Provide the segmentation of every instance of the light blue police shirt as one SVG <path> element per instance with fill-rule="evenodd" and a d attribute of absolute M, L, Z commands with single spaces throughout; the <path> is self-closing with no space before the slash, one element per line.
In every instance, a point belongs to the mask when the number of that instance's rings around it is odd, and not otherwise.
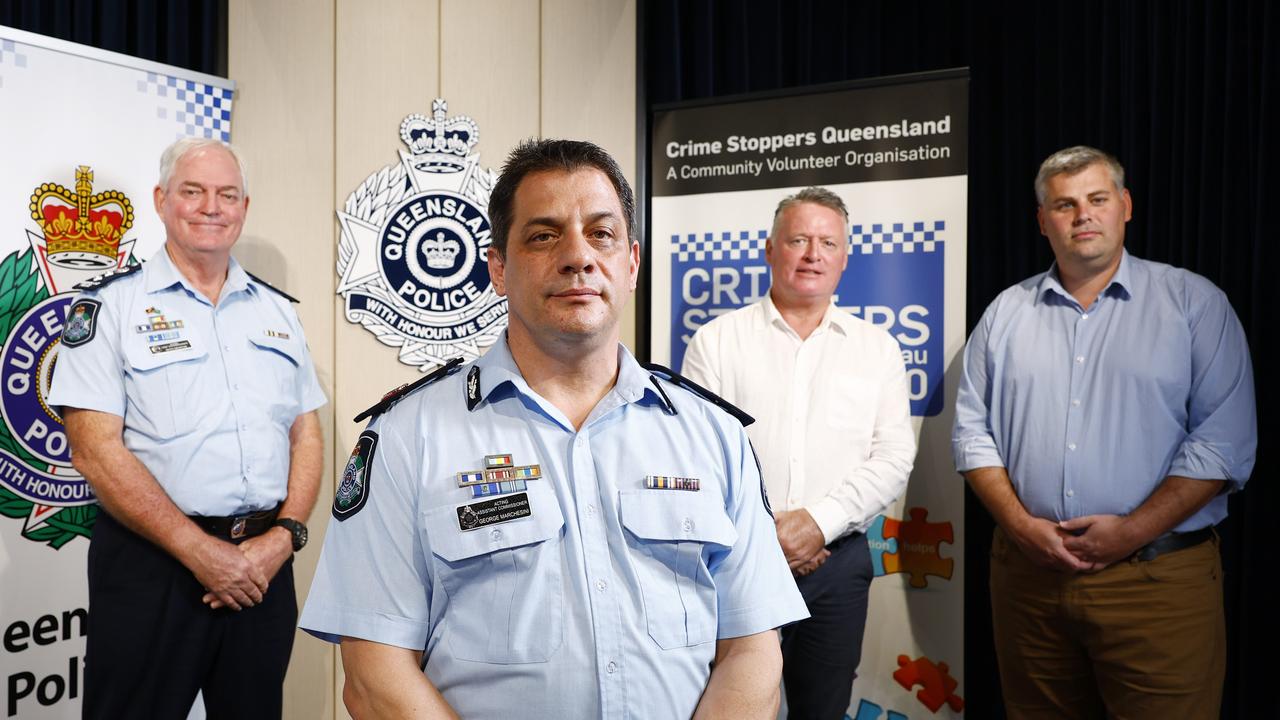
<path fill-rule="evenodd" d="M 1143 503 L 1168 475 L 1226 480 L 1229 491 L 1240 490 L 1249 477 L 1256 453 L 1256 413 L 1250 356 L 1244 332 L 1224 293 L 1203 277 L 1186 270 L 1134 257 L 1125 252 L 1115 276 L 1090 308 L 1084 308 L 1061 286 L 1053 269 L 1005 290 L 987 309 L 966 346 L 953 435 L 953 454 L 958 471 L 994 466 L 1006 467 L 1019 499 L 1031 515 L 1056 521 L 1092 514 L 1127 514 Z M 1227 497 L 1222 494 L 1174 529 L 1181 533 L 1215 525 L 1227 515 Z"/>
<path fill-rule="evenodd" d="M 61 346 L 49 400 L 50 404 L 105 412 L 124 418 L 123 443 L 149 470 L 174 503 L 186 514 L 225 516 L 275 507 L 286 497 L 290 447 L 289 431 L 296 418 L 325 404 L 298 318 L 288 300 L 250 277 L 233 258 L 216 308 L 179 272 L 163 247 L 137 272 L 76 296 L 71 308 L 84 298 L 100 302 L 91 339 L 75 347 Z"/>
<path fill-rule="evenodd" d="M 763 632 L 809 616 L 775 536 L 752 451 L 739 421 L 676 385 L 650 376 L 621 345 L 619 379 L 576 432 L 562 412 L 528 388 L 513 360 L 504 336 L 480 361 L 401 400 L 367 427 L 377 438 L 363 508 L 328 526 L 319 567 L 299 625 L 313 635 L 336 643 L 343 635 L 426 652 L 423 670 L 453 708 L 466 718 L 690 718 L 708 681 L 717 640 Z M 530 516 L 463 531 L 459 511 L 475 502 L 455 474 L 482 469 L 486 455 L 510 454 L 513 465 L 539 464 L 543 478 L 527 481 Z M 645 489 L 645 475 L 696 478 L 698 491 Z M 469 411 L 466 386 L 472 366 L 477 369 L 477 404 Z"/>

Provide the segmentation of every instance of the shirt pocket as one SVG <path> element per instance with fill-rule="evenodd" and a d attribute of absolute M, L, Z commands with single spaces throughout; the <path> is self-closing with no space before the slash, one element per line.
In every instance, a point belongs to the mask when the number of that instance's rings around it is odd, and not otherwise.
<path fill-rule="evenodd" d="M 738 536 L 717 495 L 671 490 L 644 490 L 620 493 L 622 523 L 628 532 L 627 542 L 636 550 L 631 555 L 641 588 L 648 631 L 652 639 L 663 649 L 690 647 L 715 640 L 718 627 L 716 590 L 707 561 L 712 550 L 732 547 Z"/>
<path fill-rule="evenodd" d="M 532 516 L 462 532 L 455 505 L 426 509 L 424 516 L 438 578 L 450 602 L 444 616 L 447 640 L 453 655 L 459 659 L 498 664 L 540 663 L 548 661 L 560 648 L 563 638 L 562 528 L 563 516 L 553 497 L 542 498 L 530 491 Z"/>
<path fill-rule="evenodd" d="M 134 346 L 125 351 L 133 387 L 128 391 L 129 406 L 127 411 L 132 413 L 130 425 L 154 437 L 171 438 L 187 434 L 198 428 L 203 417 L 198 409 L 212 407 L 203 401 L 204 387 L 201 379 L 207 368 L 207 350 L 198 344 L 184 349 L 156 353 L 148 346 Z"/>
<path fill-rule="evenodd" d="M 272 417 L 287 425 L 291 425 L 300 407 L 300 396 L 297 388 L 298 373 L 303 364 L 305 348 L 300 340 L 293 338 L 270 337 L 264 333 L 260 336 L 248 337 L 254 371 L 247 374 L 247 383 L 268 406 Z"/>

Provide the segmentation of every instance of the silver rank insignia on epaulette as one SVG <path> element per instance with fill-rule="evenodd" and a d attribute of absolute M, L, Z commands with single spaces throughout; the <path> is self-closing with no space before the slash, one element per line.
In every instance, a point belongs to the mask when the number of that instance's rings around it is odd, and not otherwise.
<path fill-rule="evenodd" d="M 353 421 L 360 422 L 367 418 L 374 417 L 386 411 L 397 402 L 414 391 L 448 376 L 457 371 L 463 362 L 463 358 L 454 358 L 427 375 L 413 382 L 404 384 L 385 394 L 379 402 L 357 415 Z"/>
<path fill-rule="evenodd" d="M 700 491 L 700 482 L 698 478 L 693 478 L 666 476 L 655 476 L 651 475 L 644 478 L 644 485 L 645 489 Z"/>
<path fill-rule="evenodd" d="M 114 269 L 109 271 L 89 278 L 76 284 L 75 288 L 79 290 L 97 290 L 117 280 L 132 274 L 142 269 L 142 264 L 136 264 Z"/>
<path fill-rule="evenodd" d="M 518 466 L 513 465 L 512 454 L 495 454 L 484 456 L 484 470 L 463 471 L 455 474 L 459 488 L 470 488 L 473 498 L 486 497 L 525 490 L 527 481 L 542 478 L 540 467 L 538 464 Z"/>

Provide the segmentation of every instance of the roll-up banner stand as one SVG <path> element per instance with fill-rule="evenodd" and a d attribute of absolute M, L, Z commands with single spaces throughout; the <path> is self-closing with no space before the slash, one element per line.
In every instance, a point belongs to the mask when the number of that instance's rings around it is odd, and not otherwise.
<path fill-rule="evenodd" d="M 963 715 L 963 479 L 953 471 L 949 439 L 965 327 L 968 71 L 960 69 L 662 106 L 653 111 L 647 172 L 650 182 L 647 264 L 650 277 L 649 340 L 652 360 L 679 369 L 691 335 L 711 318 L 761 299 L 771 286 L 763 250 L 778 200 L 807 186 L 822 185 L 841 196 L 850 211 L 849 264 L 837 289 L 837 306 L 888 331 L 899 341 L 905 362 L 919 450 L 906 494 L 867 531 L 875 571 L 861 662 L 847 715 L 854 720 L 956 717 Z"/>
<path fill-rule="evenodd" d="M 46 401 L 67 309 L 78 281 L 149 258 L 164 243 L 164 229 L 152 206 L 160 154 L 167 145 L 183 135 L 229 140 L 233 84 L 227 80 L 0 26 L 0 297 L 0 409 L 4 417 L 0 427 L 0 718 L 79 718 L 84 686 L 84 637 L 87 617 L 86 552 L 99 509 L 88 485 L 72 467 L 62 417 Z"/>

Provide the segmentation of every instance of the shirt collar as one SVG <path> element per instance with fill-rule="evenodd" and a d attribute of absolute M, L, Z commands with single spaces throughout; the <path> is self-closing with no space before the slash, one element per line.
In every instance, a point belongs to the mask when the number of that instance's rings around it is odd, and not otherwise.
<path fill-rule="evenodd" d="M 766 293 L 761 303 L 764 310 L 766 323 L 792 335 L 796 335 L 795 331 L 786 321 L 772 300 L 770 293 Z M 825 310 L 823 318 L 819 323 L 818 328 L 830 328 L 846 334 L 846 330 L 839 320 L 843 312 L 836 306 L 834 296 Z"/>
<path fill-rule="evenodd" d="M 203 297 L 173 263 L 168 253 L 166 243 L 145 264 L 145 290 L 148 294 L 170 289 L 176 285 L 180 285 L 196 297 Z M 251 287 L 248 275 L 234 257 L 230 257 L 226 279 L 220 296 L 224 297 L 239 291 L 246 290 Z"/>
<path fill-rule="evenodd" d="M 1133 285 L 1131 273 L 1132 264 L 1127 250 L 1122 248 L 1122 257 L 1115 273 L 1101 293 L 1100 296 L 1113 296 L 1127 299 L 1132 297 Z M 1036 295 L 1037 302 L 1043 299 L 1046 292 L 1051 291 L 1065 299 L 1075 302 L 1073 297 L 1065 289 L 1061 284 L 1058 275 L 1058 267 L 1055 261 L 1039 282 Z"/>
<path fill-rule="evenodd" d="M 487 402 L 512 393 L 521 395 L 540 405 L 545 401 L 528 386 L 513 358 L 505 331 L 490 349 L 476 361 L 473 367 L 476 374 L 479 402 Z M 619 405 L 647 400 L 669 407 L 667 399 L 651 380 L 651 376 L 635 359 L 628 349 L 619 342 L 618 351 L 619 372 L 614 386 L 593 412 L 593 416 L 598 415 L 602 409 L 610 409 Z"/>

